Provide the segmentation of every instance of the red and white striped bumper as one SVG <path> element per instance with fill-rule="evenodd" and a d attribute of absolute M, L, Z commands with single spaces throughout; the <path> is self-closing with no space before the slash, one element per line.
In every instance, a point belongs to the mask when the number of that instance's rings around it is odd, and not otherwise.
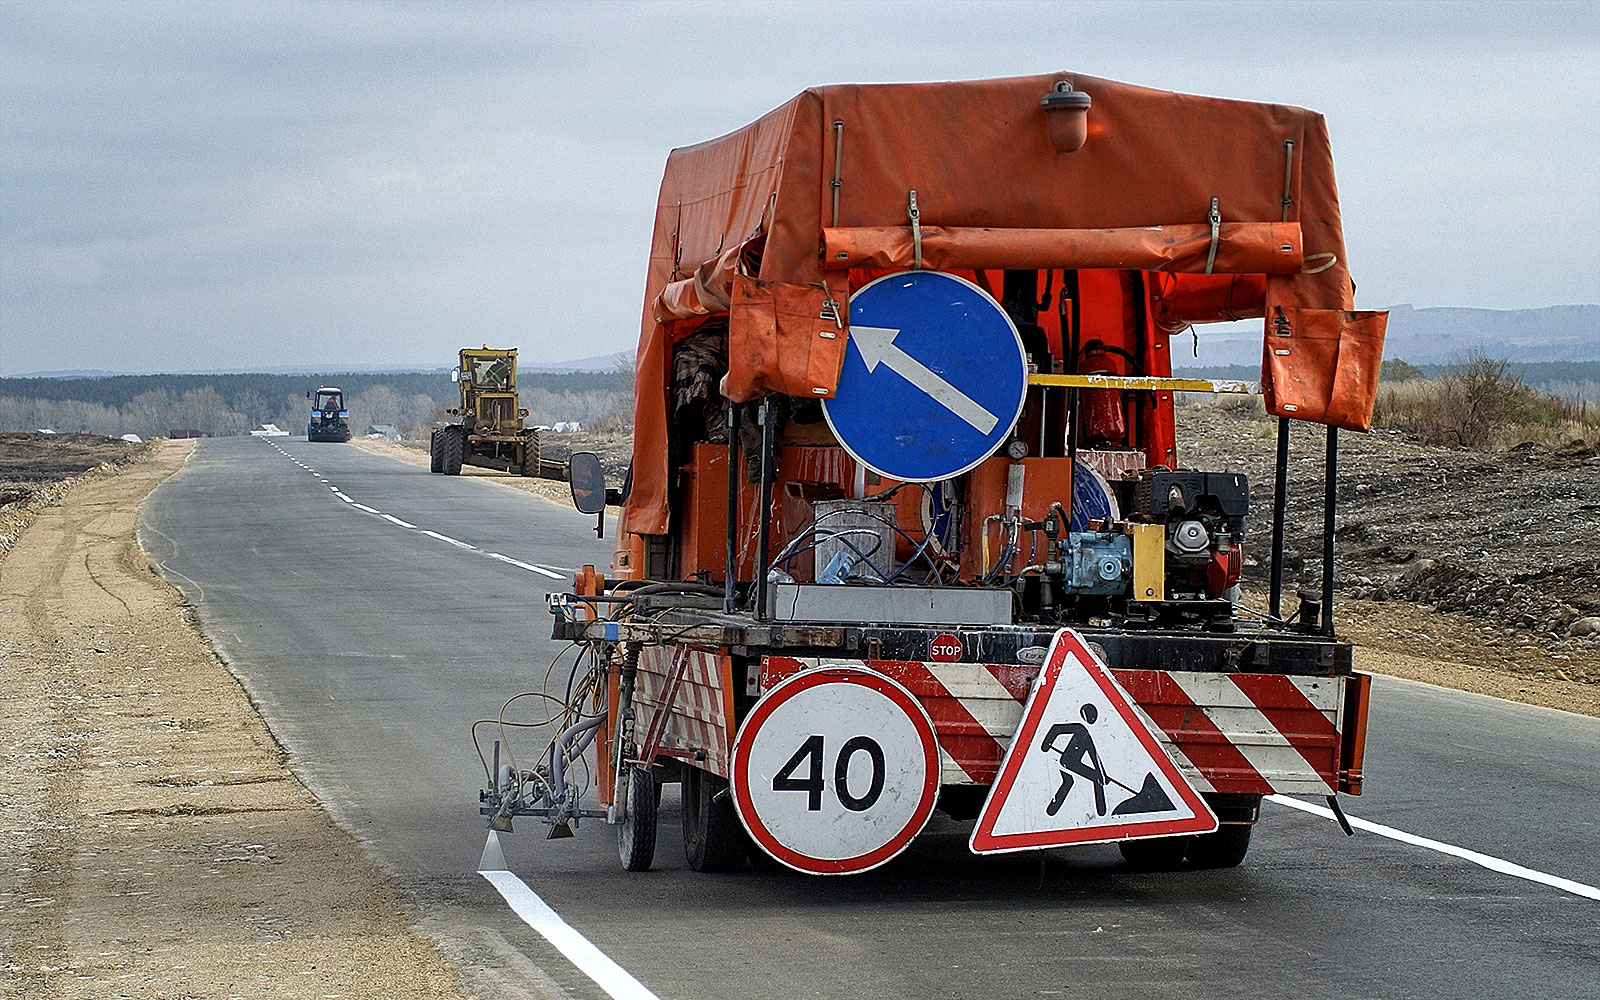
<path fill-rule="evenodd" d="M 1364 739 L 1367 678 L 1363 675 L 1323 676 L 1112 669 L 1113 673 L 1186 778 L 1198 791 L 1222 794 L 1325 794 L 1360 791 L 1360 752 Z M 1002 757 L 1017 728 L 1038 666 L 906 661 L 846 661 L 770 656 L 762 658 L 762 690 L 800 671 L 826 663 L 864 666 L 894 678 L 916 695 L 931 716 L 942 751 L 943 785 L 988 785 L 994 780 Z"/>

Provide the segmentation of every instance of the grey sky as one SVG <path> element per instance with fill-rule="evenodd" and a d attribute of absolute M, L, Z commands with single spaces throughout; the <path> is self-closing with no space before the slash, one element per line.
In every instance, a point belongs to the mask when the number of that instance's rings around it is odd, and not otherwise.
<path fill-rule="evenodd" d="M 973 78 L 1069 70 L 1167 89 L 1312 107 L 1328 116 L 1360 304 L 1516 308 L 1600 300 L 1600 4 L 1046 4 L 1040 3 L 720 4 L 0 3 L 0 374 L 65 369 L 144 371 L 282 366 L 446 366 L 460 346 L 488 341 L 552 362 L 630 348 L 636 342 L 653 205 L 667 151 L 738 128 L 807 87 L 824 83 Z"/>

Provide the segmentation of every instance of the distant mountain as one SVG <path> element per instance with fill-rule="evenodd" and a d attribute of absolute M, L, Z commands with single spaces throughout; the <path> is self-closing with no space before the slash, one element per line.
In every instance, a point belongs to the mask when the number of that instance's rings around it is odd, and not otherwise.
<path fill-rule="evenodd" d="M 526 372 L 559 373 L 580 372 L 615 372 L 623 365 L 633 365 L 634 351 L 623 351 L 610 354 L 587 357 L 569 361 L 544 364 L 531 364 L 526 355 L 519 356 L 519 370 Z"/>
<path fill-rule="evenodd" d="M 1421 365 L 1448 364 L 1475 350 L 1496 358 L 1525 362 L 1600 360 L 1600 305 L 1569 305 L 1517 310 L 1499 310 L 1445 307 L 1417 309 L 1406 303 L 1391 307 L 1384 357 Z M 1261 335 L 1259 325 L 1252 329 L 1244 332 L 1234 326 L 1210 336 L 1200 327 L 1200 358 L 1192 360 L 1174 355 L 1175 364 L 1189 362 L 1185 367 L 1260 363 Z"/>

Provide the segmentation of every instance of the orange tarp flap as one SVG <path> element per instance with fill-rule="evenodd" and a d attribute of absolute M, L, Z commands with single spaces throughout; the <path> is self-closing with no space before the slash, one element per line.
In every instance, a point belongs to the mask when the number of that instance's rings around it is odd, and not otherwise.
<path fill-rule="evenodd" d="M 1381 364 L 1388 312 L 1325 309 L 1273 308 L 1264 343 L 1264 394 L 1267 412 L 1275 416 L 1313 421 L 1359 431 L 1369 430 Z"/>
<path fill-rule="evenodd" d="M 797 396 L 820 397 L 831 394 L 837 383 L 846 344 L 844 303 L 829 294 L 825 286 L 799 286 L 734 277 L 729 335 L 729 370 L 722 387 L 725 397 L 740 402 L 773 393 Z"/>
<path fill-rule="evenodd" d="M 912 259 L 907 196 L 916 190 L 924 238 L 924 266 L 988 268 L 1050 266 L 1202 271 L 1210 239 L 1209 213 L 1214 198 L 1223 223 L 1214 273 L 1269 274 L 1269 302 L 1290 309 L 1350 311 L 1354 307 L 1329 144 L 1322 116 L 1300 108 L 1170 93 L 1068 72 L 997 80 L 917 84 L 843 85 L 812 89 L 735 133 L 670 153 L 658 198 L 637 359 L 635 485 L 622 522 L 624 531 L 659 535 L 668 524 L 666 429 L 670 344 L 679 324 L 731 305 L 729 393 L 738 399 L 773 391 L 805 396 L 835 388 L 844 337 L 821 345 L 797 305 L 806 297 L 780 290 L 814 288 L 831 270 L 823 250 L 827 234 L 866 230 L 882 232 L 854 245 L 902 266 Z M 1074 153 L 1055 153 L 1040 100 L 1060 80 L 1092 97 L 1087 143 Z M 1355 426 L 1370 403 L 1360 391 L 1350 400 L 1334 399 L 1319 410 Z M 741 314 L 730 287 L 740 273 L 759 278 Z M 1335 396 L 1346 390 L 1335 366 L 1317 372 Z M 760 238 L 760 258 L 729 259 L 728 252 Z M 1343 363 L 1319 354 L 1310 367 Z"/>
<path fill-rule="evenodd" d="M 921 227 L 922 267 L 930 269 L 1015 269 L 1082 268 L 1205 273 L 1211 246 L 1211 229 L 1206 223 L 1117 229 L 1075 230 Z M 1223 223 L 1219 228 L 1213 271 L 1232 273 L 1294 274 L 1303 270 L 1300 231 L 1298 223 Z M 916 262 L 913 232 L 909 226 L 823 229 L 824 259 L 828 268 L 910 268 Z"/>

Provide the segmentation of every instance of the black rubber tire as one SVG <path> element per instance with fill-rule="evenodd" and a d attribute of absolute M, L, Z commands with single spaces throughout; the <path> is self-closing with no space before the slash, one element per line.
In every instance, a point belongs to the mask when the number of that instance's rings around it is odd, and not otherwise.
<path fill-rule="evenodd" d="M 430 473 L 441 473 L 443 469 L 443 457 L 442 453 L 443 437 L 441 429 L 435 429 L 430 436 Z"/>
<path fill-rule="evenodd" d="M 538 431 L 530 431 L 526 439 L 523 451 L 520 472 L 523 477 L 537 478 L 540 474 L 540 451 L 541 445 Z"/>
<path fill-rule="evenodd" d="M 652 865 L 656 845 L 658 822 L 658 784 L 651 772 L 630 766 L 623 766 L 620 776 L 624 786 L 619 792 L 618 799 L 625 803 L 627 816 L 618 827 L 618 844 L 619 854 L 624 870 L 632 872 L 648 871 Z"/>
<path fill-rule="evenodd" d="M 1119 841 L 1118 847 L 1125 861 L 1130 867 L 1140 871 L 1169 871 L 1177 869 L 1181 865 L 1190 846 L 1191 837 L 1166 837 L 1158 838 Z"/>
<path fill-rule="evenodd" d="M 1194 837 L 1187 851 L 1187 857 L 1190 864 L 1196 868 L 1215 869 L 1235 867 L 1242 863 L 1248 852 L 1253 826 L 1240 824 L 1221 825 L 1215 832 Z"/>
<path fill-rule="evenodd" d="M 730 796 L 718 794 L 728 787 L 725 780 L 697 768 L 685 766 L 683 770 L 682 789 L 683 840 L 688 863 L 693 870 L 703 872 L 718 872 L 736 870 L 744 865 L 750 848 L 748 837 L 738 819 Z"/>
<path fill-rule="evenodd" d="M 467 445 L 467 435 L 465 429 L 456 424 L 442 429 L 440 433 L 443 440 L 441 451 L 441 473 L 448 475 L 459 475 L 463 466 Z"/>

